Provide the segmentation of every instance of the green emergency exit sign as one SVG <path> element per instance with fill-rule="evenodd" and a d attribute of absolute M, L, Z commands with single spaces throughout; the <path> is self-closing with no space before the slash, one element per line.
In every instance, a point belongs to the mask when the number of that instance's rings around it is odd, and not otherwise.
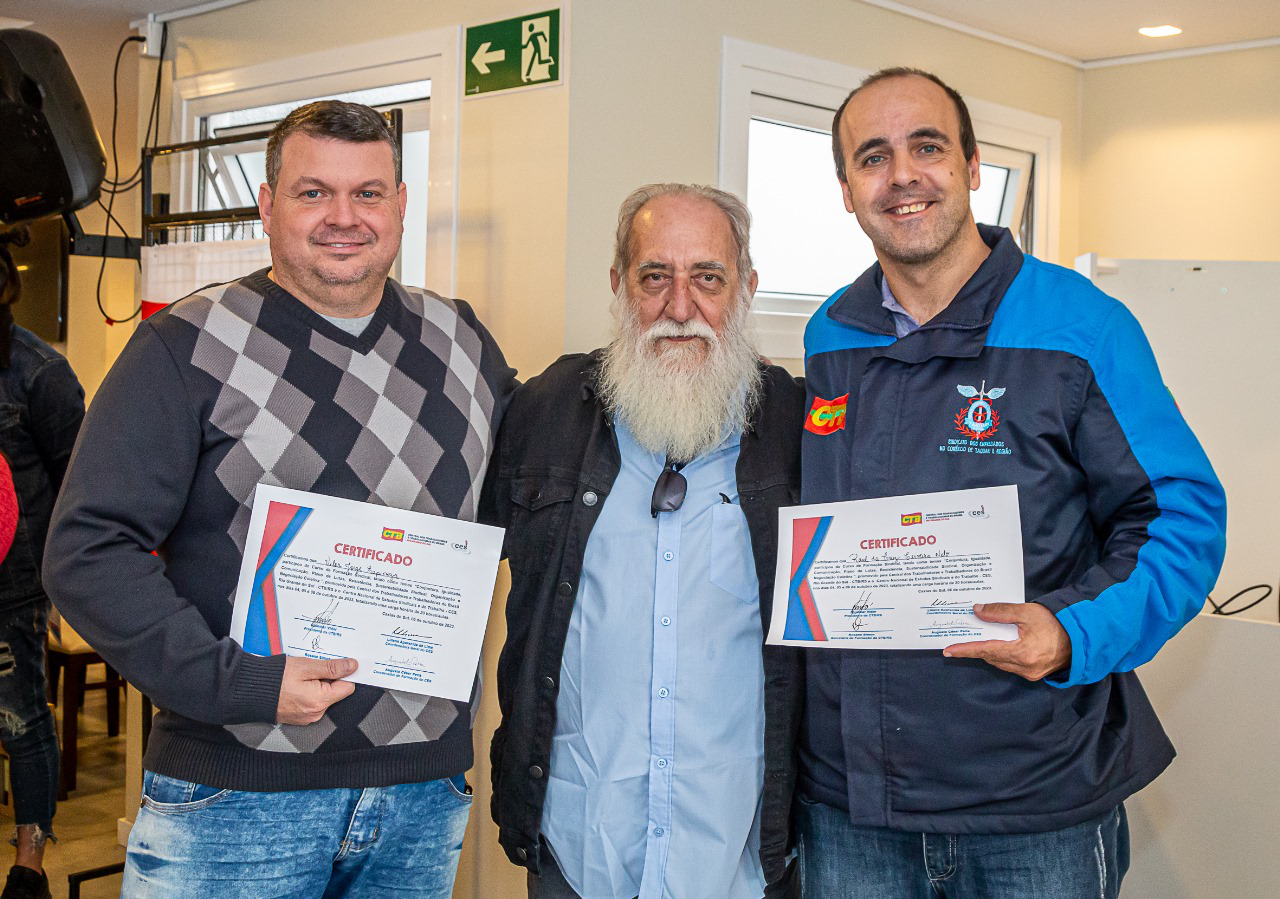
<path fill-rule="evenodd" d="M 560 78 L 561 54 L 560 9 L 555 9 L 500 21 L 468 27 L 466 31 L 465 54 L 465 94 L 469 96 L 558 82 Z"/>

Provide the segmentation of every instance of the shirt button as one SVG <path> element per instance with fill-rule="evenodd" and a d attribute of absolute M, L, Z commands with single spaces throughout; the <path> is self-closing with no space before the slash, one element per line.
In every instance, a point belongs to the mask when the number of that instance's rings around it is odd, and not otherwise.
<path fill-rule="evenodd" d="M 667 767 L 668 763 L 666 759 L 659 759 L 657 762 L 657 767 L 660 769 L 664 769 Z"/>
<path fill-rule="evenodd" d="M 668 616 L 664 616 L 660 619 L 663 626 L 669 626 L 671 623 L 671 618 Z"/>
<path fill-rule="evenodd" d="M 654 827 L 653 833 L 655 837 L 659 837 L 663 836 L 664 831 L 662 827 Z"/>
<path fill-rule="evenodd" d="M 583 494 L 582 499 L 584 505 L 590 507 L 595 505 L 598 501 L 598 495 L 592 491 L 588 491 Z"/>
<path fill-rule="evenodd" d="M 667 561 L 672 561 L 674 557 L 674 553 L 668 551 L 663 554 L 663 558 Z"/>
<path fill-rule="evenodd" d="M 568 582 L 561 582 L 558 587 L 558 593 L 562 596 L 568 596 L 572 594 L 573 590 L 573 586 Z"/>
<path fill-rule="evenodd" d="M 540 766 L 534 765 L 529 768 L 529 774 L 534 780 L 540 779 L 543 775 L 543 770 Z"/>
<path fill-rule="evenodd" d="M 542 683 L 545 687 L 550 689 L 555 687 L 555 682 L 553 678 L 549 676 L 544 676 L 542 679 Z"/>
<path fill-rule="evenodd" d="M 660 698 L 665 698 L 669 696 L 669 690 L 665 687 L 659 689 L 658 694 Z"/>

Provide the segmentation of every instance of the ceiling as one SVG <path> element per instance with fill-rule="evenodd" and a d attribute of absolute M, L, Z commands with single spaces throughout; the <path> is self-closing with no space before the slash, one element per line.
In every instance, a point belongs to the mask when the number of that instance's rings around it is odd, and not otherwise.
<path fill-rule="evenodd" d="M 940 18 L 1081 61 L 1280 38 L 1280 3 L 1275 0 L 1232 0 L 1214 3 L 1203 0 L 946 0 L 860 0 L 866 3 L 906 13 Z M 137 20 L 149 12 L 164 13 L 200 5 L 206 0 L 39 0 L 39 11 L 82 15 L 87 19 Z M 32 0 L 0 0 L 0 27 L 40 17 Z M 1137 34 L 1138 27 L 1171 23 L 1184 29 L 1183 34 L 1170 38 L 1150 39 Z"/>
<path fill-rule="evenodd" d="M 94 19 L 111 18 L 132 20 L 145 17 L 147 13 L 163 13 L 200 5 L 207 0 L 39 0 L 39 9 L 33 8 L 38 5 L 30 0 L 0 0 L 0 17 L 27 21 L 40 18 L 42 12 L 55 11 L 59 13 L 79 13 Z"/>
<path fill-rule="evenodd" d="M 869 4 L 905 12 L 915 10 L 1085 62 L 1116 57 L 1268 39 L 1280 39 L 1280 3 L 1275 0 L 1232 0 L 1223 3 L 1197 0 L 981 0 L 861 0 Z M 1154 39 L 1137 34 L 1138 27 L 1171 24 L 1183 28 L 1183 33 L 1174 37 Z"/>

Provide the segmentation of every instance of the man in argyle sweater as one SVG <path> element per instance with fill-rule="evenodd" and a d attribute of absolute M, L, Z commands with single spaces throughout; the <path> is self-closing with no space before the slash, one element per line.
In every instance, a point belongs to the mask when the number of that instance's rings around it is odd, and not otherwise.
<path fill-rule="evenodd" d="M 462 775 L 472 763 L 469 704 L 348 683 L 355 661 L 252 656 L 227 636 L 255 486 L 263 483 L 472 521 L 498 420 L 514 385 L 514 372 L 467 304 L 401 285 L 387 277 L 400 245 L 406 192 L 396 178 L 398 149 L 377 112 L 355 104 L 323 100 L 300 108 L 277 125 L 268 145 L 268 179 L 258 199 L 271 246 L 272 268 L 187 296 L 141 324 L 94 398 L 59 501 L 46 552 L 45 584 L 61 611 L 103 657 L 159 707 L 146 753 L 143 807 L 131 834 L 123 894 L 176 896 L 375 895 L 394 887 L 400 896 L 449 897 L 471 798 Z"/>

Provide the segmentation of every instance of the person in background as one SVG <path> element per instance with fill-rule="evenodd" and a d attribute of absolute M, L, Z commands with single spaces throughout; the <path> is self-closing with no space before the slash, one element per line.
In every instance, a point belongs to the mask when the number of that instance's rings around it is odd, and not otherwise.
<path fill-rule="evenodd" d="M 46 841 L 52 838 L 59 777 L 59 750 L 53 717 L 47 704 L 46 645 L 50 603 L 41 581 L 40 572 L 50 518 L 84 415 L 84 393 L 67 360 L 33 333 L 13 323 L 11 308 L 21 295 L 21 281 L 8 246 L 26 244 L 29 232 L 23 227 L 0 232 L 0 449 L 10 471 L 16 511 L 12 541 L 0 564 L 0 740 L 10 758 L 10 779 L 14 800 L 16 858 L 1 895 L 5 899 L 26 899 L 51 896 L 42 865 Z"/>
<path fill-rule="evenodd" d="M 849 95 L 833 122 L 833 152 L 844 203 L 873 243 L 878 262 L 816 311 L 806 331 L 806 380 L 811 409 L 834 400 L 847 405 L 839 428 L 807 427 L 803 439 L 803 501 L 808 504 L 1016 484 L 1021 516 L 1025 595 L 995 598 L 974 608 L 979 619 L 1017 625 L 1017 639 L 956 643 L 941 651 L 809 650 L 798 815 L 807 893 L 827 899 L 970 899 L 1112 899 L 1129 864 L 1124 800 L 1158 776 L 1175 754 L 1134 672 L 1201 609 L 1224 559 L 1226 506 L 1222 485 L 1164 385 L 1143 331 L 1129 311 L 1078 275 L 1023 254 L 1008 229 L 975 225 L 968 198 L 980 181 L 979 154 L 970 116 L 959 94 L 928 72 L 899 68 L 876 72 Z"/>
<path fill-rule="evenodd" d="M 485 518 L 507 527 L 504 547 L 513 575 L 507 606 L 508 635 L 498 666 L 498 695 L 503 718 L 492 743 L 493 809 L 501 843 L 513 862 L 527 867 L 530 899 L 708 899 L 755 899 L 796 895 L 791 809 L 802 672 L 798 650 L 764 645 L 772 602 L 778 507 L 796 501 L 803 390 L 783 369 L 761 363 L 750 329 L 749 309 L 757 281 L 749 253 L 749 212 L 737 197 L 709 187 L 656 183 L 634 191 L 621 206 L 611 278 L 617 331 L 611 345 L 590 354 L 565 356 L 518 390 L 499 438 L 484 498 Z"/>
<path fill-rule="evenodd" d="M 141 323 L 95 397 L 55 515 L 45 576 L 60 611 L 106 660 L 159 707 L 144 759 L 143 807 L 131 832 L 122 894 L 191 897 L 450 895 L 472 797 L 463 777 L 472 762 L 470 704 L 350 683 L 355 660 L 249 655 L 228 634 L 255 487 L 260 483 L 467 520 L 474 518 L 494 432 L 514 385 L 514 373 L 467 303 L 401 285 L 388 276 L 401 244 L 407 187 L 397 179 L 397 144 L 380 113 L 364 105 L 322 100 L 292 111 L 271 132 L 259 205 L 271 249 L 271 267 L 182 299 Z"/>

